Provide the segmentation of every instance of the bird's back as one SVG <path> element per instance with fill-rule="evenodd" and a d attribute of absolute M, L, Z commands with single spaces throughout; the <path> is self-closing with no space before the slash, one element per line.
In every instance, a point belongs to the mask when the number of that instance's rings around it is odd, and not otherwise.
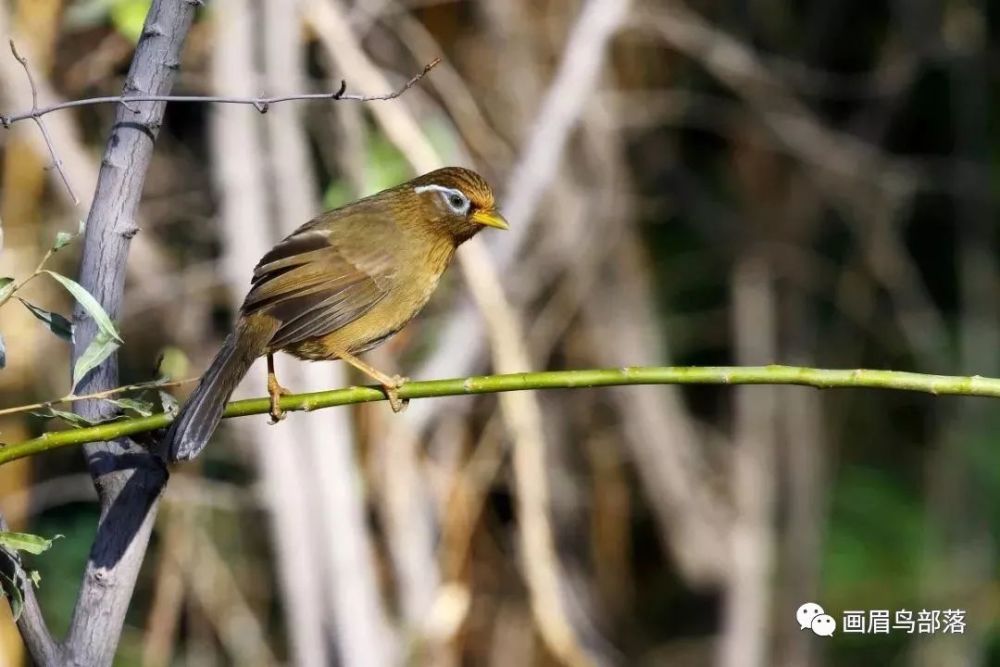
<path fill-rule="evenodd" d="M 262 313 L 277 319 L 280 325 L 269 348 L 273 350 L 284 349 L 307 360 L 336 358 L 338 351 L 357 352 L 369 349 L 402 328 L 426 303 L 454 254 L 454 244 L 447 236 L 399 222 L 401 216 L 387 215 L 384 207 L 374 212 L 366 199 L 345 208 L 325 213 L 290 235 L 263 258 L 254 273 L 253 287 L 244 304 L 244 314 Z"/>

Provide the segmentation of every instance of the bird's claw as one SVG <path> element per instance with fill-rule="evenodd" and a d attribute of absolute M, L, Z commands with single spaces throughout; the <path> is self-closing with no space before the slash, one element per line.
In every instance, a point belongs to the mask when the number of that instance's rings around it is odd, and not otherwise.
<path fill-rule="evenodd" d="M 399 375 L 396 375 L 391 378 L 391 384 L 387 384 L 383 387 L 391 407 L 394 413 L 399 413 L 405 410 L 409 404 L 409 399 L 401 399 L 398 395 L 398 389 L 404 385 L 410 379 Z"/>
<path fill-rule="evenodd" d="M 290 394 L 291 392 L 276 382 L 268 387 L 270 400 L 268 425 L 274 425 L 286 418 L 286 413 L 280 406 L 279 402 L 281 396 Z"/>

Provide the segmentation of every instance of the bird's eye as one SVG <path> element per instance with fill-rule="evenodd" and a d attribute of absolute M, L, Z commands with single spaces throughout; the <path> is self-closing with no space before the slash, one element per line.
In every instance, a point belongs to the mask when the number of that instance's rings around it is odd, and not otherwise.
<path fill-rule="evenodd" d="M 455 213 L 464 215 L 468 211 L 469 203 L 468 199 L 461 193 L 456 191 L 452 191 L 444 193 L 444 197 L 447 204 Z"/>

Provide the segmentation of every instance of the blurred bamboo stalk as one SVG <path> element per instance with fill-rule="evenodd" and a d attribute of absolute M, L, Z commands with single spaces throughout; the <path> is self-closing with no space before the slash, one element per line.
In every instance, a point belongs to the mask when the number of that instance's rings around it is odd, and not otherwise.
<path fill-rule="evenodd" d="M 524 114 L 531 125 L 527 128 L 519 128 L 526 136 L 517 160 L 512 167 L 501 199 L 505 215 L 511 223 L 511 232 L 492 243 L 492 255 L 499 272 L 508 273 L 520 250 L 535 228 L 537 210 L 547 189 L 558 180 L 558 172 L 570 134 L 575 130 L 594 90 L 599 85 L 603 66 L 609 54 L 612 39 L 625 21 L 631 3 L 627 0 L 590 0 L 576 16 L 565 47 L 559 57 L 559 68 L 550 84 L 543 92 L 538 108 L 531 104 L 530 90 L 521 91 L 519 97 L 530 110 Z M 482 321 L 469 303 L 465 301 L 452 315 L 439 337 L 435 351 L 415 374 L 422 377 L 450 377 L 473 373 L 485 352 Z M 486 8 L 492 13 L 518 13 L 519 4 L 511 2 L 491 3 Z M 421 431 L 435 414 L 429 410 L 409 417 Z M 525 73 L 519 71 L 506 73 L 520 85 Z M 508 39 L 510 35 L 499 35 L 499 39 Z M 524 59 L 524 53 L 512 56 Z"/>
<path fill-rule="evenodd" d="M 646 497 L 655 516 L 664 548 L 674 555 L 685 577 L 696 586 L 717 585 L 730 567 L 730 551 L 726 544 L 732 511 L 713 484 L 713 471 L 705 451 L 704 438 L 688 415 L 681 396 L 674 387 L 655 389 L 615 389 L 612 396 L 622 417 L 624 433 Z M 651 289 L 644 271 L 638 240 L 629 234 L 619 245 L 595 290 L 584 303 L 583 320 L 593 339 L 599 341 L 614 341 L 614 345 L 599 345 L 593 353 L 599 364 L 620 365 L 670 357 L 661 327 L 643 304 L 652 302 Z"/>
<path fill-rule="evenodd" d="M 298 428 L 260 430 L 243 423 L 235 429 L 238 438 L 256 449 L 264 496 L 270 515 L 284 615 L 293 662 L 304 667 L 323 667 L 331 663 L 323 602 L 319 593 L 322 589 L 321 552 L 311 547 L 315 533 L 307 508 L 312 504 L 302 480 L 303 470 L 308 467 L 301 457 L 287 455 L 301 433 Z M 263 137 L 260 115 L 246 108 L 221 105 L 211 110 L 215 181 L 220 193 L 220 218 L 226 251 L 221 262 L 229 284 L 242 286 L 257 260 L 275 243 L 275 232 L 266 214 L 271 208 L 266 168 L 268 152 Z M 239 0 L 221 0 L 215 7 L 216 38 L 212 66 L 212 88 L 219 93 L 246 93 L 240 87 L 258 88 L 254 60 L 261 15 Z M 250 373 L 245 385 L 263 376 L 259 364 Z"/>
<path fill-rule="evenodd" d="M 176 633 L 180 622 L 184 604 L 184 587 L 183 568 L 196 566 L 189 557 L 180 557 L 180 544 L 185 541 L 184 531 L 186 527 L 174 511 L 160 512 L 157 528 L 160 540 L 158 548 L 159 556 L 152 586 L 153 590 L 144 634 L 142 660 L 143 667 L 170 667 L 176 644 Z"/>
<path fill-rule="evenodd" d="M 419 475 L 416 438 L 392 432 L 376 439 L 375 448 L 384 477 L 382 486 L 388 548 L 392 559 L 404 631 L 419 633 L 432 606 L 440 583 L 439 567 L 434 558 L 436 524 L 426 483 Z M 390 83 L 367 55 L 349 25 L 343 4 L 335 0 L 305 0 L 303 7 L 306 21 L 316 32 L 325 54 L 340 72 L 349 73 L 353 83 L 363 91 L 382 89 Z M 388 140 L 399 149 L 416 172 L 422 173 L 444 165 L 413 114 L 407 110 L 406 99 L 396 104 L 372 106 L 369 110 Z"/>
<path fill-rule="evenodd" d="M 10 136 L 3 147 L 2 183 L 0 187 L 0 250 L 3 254 L 3 275 L 18 275 L 42 255 L 46 246 L 44 219 L 47 151 L 42 148 L 35 127 L 26 127 Z M 22 49 L 31 52 L 33 71 L 43 78 L 51 68 L 62 6 L 61 0 L 19 1 L 4 3 L 0 10 L 0 34 L 16 34 Z M 7 352 L 7 363 L 0 377 L 0 383 L 5 391 L 26 395 L 32 390 L 38 367 L 43 359 L 43 346 L 32 345 L 36 337 L 33 319 L 25 312 L 15 312 L 13 307 L 2 316 L 5 324 L 2 333 Z M 24 71 L 6 52 L 0 61 L 0 84 L 7 107 L 29 100 Z M 0 666 L 12 667 L 24 663 L 25 645 L 13 622 L 0 624 Z M 26 460 L 0 471 L 0 493 L 10 495 L 31 489 L 33 467 Z M 22 493 L 20 503 L 4 505 L 6 516 L 14 530 L 23 530 L 30 501 L 27 493 Z M 23 418 L 0 418 L 0 430 L 6 438 L 19 438 L 29 433 Z M 51 348 L 55 341 L 47 341 L 45 348 Z"/>
<path fill-rule="evenodd" d="M 956 264 L 959 301 L 956 366 L 988 374 L 1000 373 L 1000 261 L 995 251 L 997 202 L 988 185 L 968 177 L 964 164 L 971 163 L 988 172 L 992 161 L 988 147 L 995 128 L 990 117 L 991 79 L 984 73 L 993 51 L 987 41 L 988 3 L 973 0 L 961 9 L 952 8 L 953 16 L 964 11 L 965 29 L 951 36 L 952 122 L 955 139 L 953 177 L 962 189 L 955 206 Z M 981 499 L 988 490 L 976 473 L 978 440 L 995 435 L 996 421 L 988 407 L 965 403 L 946 414 L 932 450 L 926 472 L 928 505 L 927 530 L 938 538 L 925 549 L 920 596 L 928 606 L 951 606 L 954 600 L 968 600 L 973 610 L 990 607 L 988 590 L 994 585 L 996 555 L 1000 544 Z M 977 621 L 990 615 L 972 611 L 970 625 L 962 635 L 925 637 L 913 647 L 910 663 L 916 667 L 930 667 L 941 664 L 985 664 L 992 639 L 987 624 Z"/>
<path fill-rule="evenodd" d="M 735 421 L 730 474 L 733 502 L 733 519 L 729 529 L 730 568 L 726 572 L 719 660 L 720 667 L 761 667 L 771 664 L 770 648 L 775 540 L 776 452 L 778 402 L 774 387 L 751 388 L 745 387 L 736 390 Z M 778 357 L 776 293 L 767 258 L 751 247 L 737 262 L 731 279 L 734 316 L 732 330 L 737 363 L 750 364 L 774 359 Z"/>
<path fill-rule="evenodd" d="M 297 430 L 298 458 L 308 463 L 300 468 L 299 484 L 305 487 L 307 503 L 299 509 L 303 514 L 318 513 L 323 523 L 311 532 L 312 546 L 324 566 L 316 575 L 319 584 L 313 592 L 333 620 L 332 632 L 340 664 L 349 667 L 396 663 L 397 640 L 389 627 L 375 575 L 378 565 L 368 529 L 362 486 L 358 483 L 354 428 L 350 410 L 314 414 L 289 426 Z M 273 195 L 279 238 L 317 214 L 320 199 L 303 120 L 303 107 L 287 104 L 268 113 L 263 119 L 268 138 L 269 185 L 266 190 Z M 305 46 L 302 39 L 304 1 L 265 0 L 262 14 L 264 29 L 264 80 L 270 94 L 287 94 L 305 89 L 306 81 Z M 346 384 L 347 375 L 343 364 L 295 364 L 291 385 L 314 390 Z"/>
<path fill-rule="evenodd" d="M 550 512 L 550 493 L 545 456 L 545 439 L 542 416 L 536 396 L 530 392 L 510 392 L 501 395 L 500 400 L 504 422 L 512 442 L 521 564 L 530 594 L 531 607 L 538 629 L 548 648 L 564 664 L 578 666 L 607 664 L 595 647 L 603 642 L 600 638 L 581 636 L 581 622 L 570 612 L 580 613 L 580 605 L 573 600 L 555 547 Z M 480 301 L 480 307 L 487 320 L 494 366 L 501 372 L 511 373 L 529 367 L 528 353 L 525 348 L 521 326 L 514 311 L 500 303 L 504 299 L 499 283 L 481 272 L 468 271 L 465 278 Z M 476 246 L 470 264 L 475 265 L 485 251 Z"/>

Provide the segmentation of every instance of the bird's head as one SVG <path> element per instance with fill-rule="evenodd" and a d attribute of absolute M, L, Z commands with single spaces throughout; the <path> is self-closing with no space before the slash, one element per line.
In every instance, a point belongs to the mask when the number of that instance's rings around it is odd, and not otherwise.
<path fill-rule="evenodd" d="M 486 226 L 504 230 L 508 229 L 507 223 L 497 211 L 492 189 L 483 178 L 471 170 L 455 167 L 448 167 L 429 172 L 407 183 L 417 199 L 421 216 L 432 228 L 445 231 L 450 234 L 457 245 L 472 237 Z"/>

